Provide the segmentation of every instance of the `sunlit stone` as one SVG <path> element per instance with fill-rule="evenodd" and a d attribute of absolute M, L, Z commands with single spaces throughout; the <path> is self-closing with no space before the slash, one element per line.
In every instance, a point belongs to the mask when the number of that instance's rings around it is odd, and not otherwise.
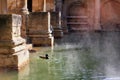
<path fill-rule="evenodd" d="M 22 20 L 20 15 L 13 14 L 9 14 L 7 15 L 0 15 L 0 32 L 2 32 L 2 34 L 0 34 L 0 60 L 1 58 L 0 63 L 0 67 L 2 68 L 6 68 L 19 69 L 23 66 L 28 63 L 29 59 L 29 53 L 25 43 L 26 43 L 25 39 L 21 38 L 21 20 Z"/>

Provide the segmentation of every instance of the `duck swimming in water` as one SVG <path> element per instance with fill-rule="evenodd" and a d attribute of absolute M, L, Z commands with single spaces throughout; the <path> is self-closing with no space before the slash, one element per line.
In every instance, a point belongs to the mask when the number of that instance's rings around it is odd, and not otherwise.
<path fill-rule="evenodd" d="M 49 59 L 49 58 L 48 54 L 45 54 L 45 56 L 39 56 L 40 58 L 45 59 Z"/>

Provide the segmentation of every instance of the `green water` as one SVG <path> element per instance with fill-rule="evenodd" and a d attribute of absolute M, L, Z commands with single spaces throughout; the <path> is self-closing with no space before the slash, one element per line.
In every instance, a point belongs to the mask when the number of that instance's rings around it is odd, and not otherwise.
<path fill-rule="evenodd" d="M 62 39 L 56 40 L 55 43 L 55 47 L 53 48 L 49 47 L 43 48 L 38 47 L 37 50 L 38 50 L 37 53 L 31 53 L 30 56 L 30 64 L 23 69 L 23 70 L 19 72 L 9 71 L 1 71 L 0 74 L 0 80 L 120 80 L 120 37 L 120 33 L 116 32 L 110 32 L 94 33 L 90 32 L 92 33 L 74 33 L 67 35 Z M 43 55 L 47 53 L 48 55 L 49 53 L 49 59 L 47 60 L 39 58 L 39 55 Z"/>

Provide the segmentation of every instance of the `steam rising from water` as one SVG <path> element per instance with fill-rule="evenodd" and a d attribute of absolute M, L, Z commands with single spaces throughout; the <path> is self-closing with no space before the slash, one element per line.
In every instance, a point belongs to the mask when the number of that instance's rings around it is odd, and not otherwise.
<path fill-rule="evenodd" d="M 85 75 L 90 72 L 91 73 L 90 76 L 92 80 L 120 80 L 120 60 L 119 62 L 120 58 L 119 54 L 120 50 L 120 41 L 119 43 L 120 37 L 119 38 L 120 33 L 118 32 L 108 32 L 98 33 L 94 33 L 90 32 L 92 33 L 79 33 L 71 34 L 71 36 L 66 36 L 66 38 L 62 40 L 62 45 L 60 46 L 65 46 L 61 48 L 69 51 L 70 49 L 71 51 L 71 53 L 68 53 L 64 54 L 66 60 L 65 64 L 68 64 L 64 67 L 67 68 L 64 70 L 66 70 L 64 74 L 66 74 L 68 76 L 73 75 L 77 73 L 79 74 L 80 72 Z M 85 80 L 89 77 L 84 78 Z M 85 69 L 86 71 L 87 73 L 85 73 Z M 59 43 L 57 44 L 61 45 Z M 58 49 L 60 48 L 58 47 L 57 47 Z"/>

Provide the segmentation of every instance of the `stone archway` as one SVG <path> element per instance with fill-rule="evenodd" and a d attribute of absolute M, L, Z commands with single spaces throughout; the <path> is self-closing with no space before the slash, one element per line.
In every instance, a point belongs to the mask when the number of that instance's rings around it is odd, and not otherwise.
<path fill-rule="evenodd" d="M 68 9 L 67 13 L 68 11 L 67 16 L 67 25 L 69 29 L 70 30 L 75 31 L 88 30 L 88 22 L 87 9 L 87 4 L 79 1 L 72 3 L 68 8 Z"/>

